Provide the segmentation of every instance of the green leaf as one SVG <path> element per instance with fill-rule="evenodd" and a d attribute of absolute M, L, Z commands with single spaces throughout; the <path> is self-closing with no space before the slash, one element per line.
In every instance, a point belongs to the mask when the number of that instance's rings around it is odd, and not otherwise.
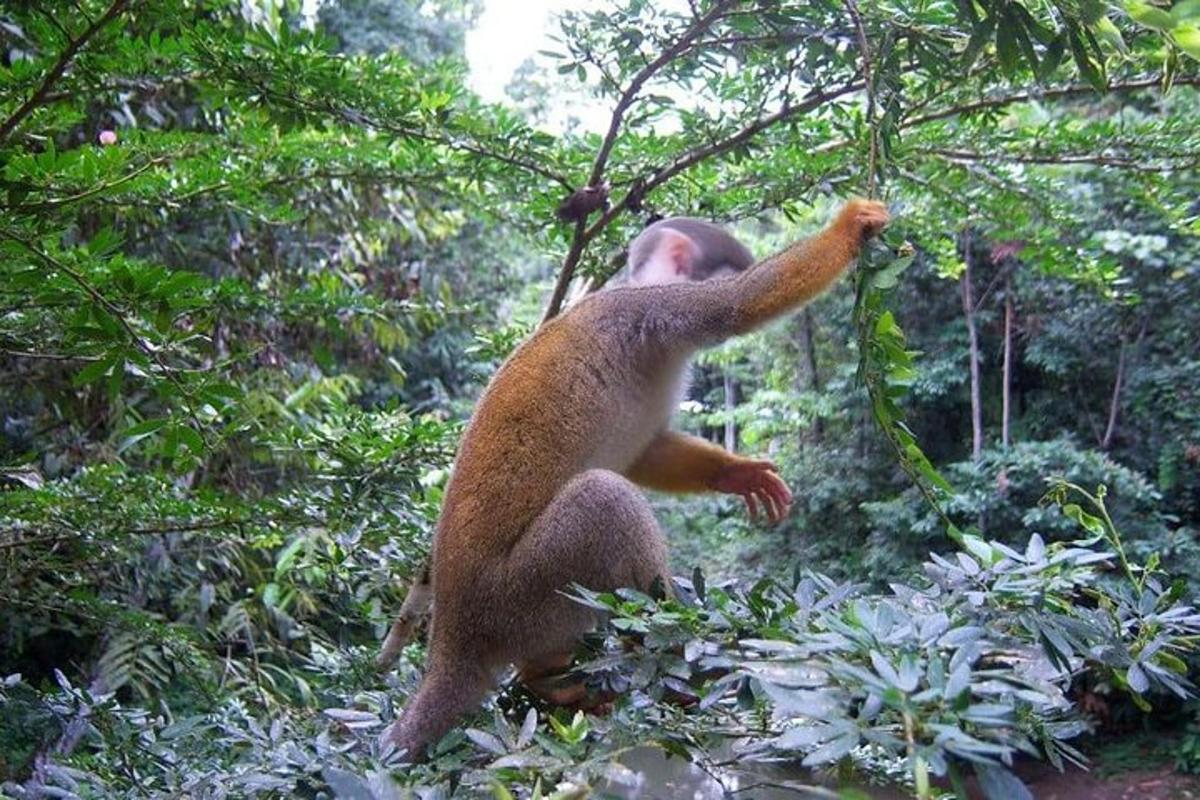
<path fill-rule="evenodd" d="M 1177 46 L 1193 59 L 1200 60 L 1200 25 L 1194 24 L 1187 24 L 1176 27 L 1171 34 L 1172 38 Z"/>
<path fill-rule="evenodd" d="M 507 787 L 498 780 L 494 779 L 491 785 L 491 788 L 496 800 L 516 800 Z"/>
<path fill-rule="evenodd" d="M 1170 13 L 1141 0 L 1125 0 L 1125 9 L 1134 20 L 1144 26 L 1166 32 L 1171 30 L 1176 25 L 1177 21 Z"/>
<path fill-rule="evenodd" d="M 1095 24 L 1091 26 L 1091 30 L 1101 39 L 1122 53 L 1127 52 L 1127 46 L 1118 28 L 1109 17 L 1105 16 L 1099 19 Z"/>
<path fill-rule="evenodd" d="M 192 428 L 186 425 L 180 425 L 177 429 L 177 434 L 181 443 L 185 445 L 192 453 L 198 457 L 203 456 L 204 452 L 204 441 L 201 435 Z"/>
<path fill-rule="evenodd" d="M 1033 795 L 1021 780 L 1005 767 L 995 764 L 977 763 L 975 769 L 981 791 L 987 800 L 1033 800 Z"/>
<path fill-rule="evenodd" d="M 996 23 L 996 17 L 986 17 L 975 24 L 962 57 L 964 70 L 973 66 L 981 50 L 992 38 Z"/>
<path fill-rule="evenodd" d="M 90 363 L 77 372 L 72 381 L 74 386 L 79 387 L 95 382 L 108 375 L 110 371 L 121 357 L 114 355 Z"/>
<path fill-rule="evenodd" d="M 1068 41 L 1077 67 L 1082 77 L 1098 91 L 1102 92 L 1107 90 L 1107 81 L 1105 77 L 1102 64 L 1095 60 L 1076 28 L 1068 28 Z"/>
<path fill-rule="evenodd" d="M 322 771 L 322 776 L 333 791 L 338 800 L 373 800 L 375 796 L 369 785 L 358 776 L 346 770 L 332 766 L 325 766 Z"/>
<path fill-rule="evenodd" d="M 276 580 L 280 580 L 288 573 L 300 551 L 307 540 L 301 536 L 296 536 L 289 544 L 280 551 L 276 558 L 275 573 Z"/>
<path fill-rule="evenodd" d="M 1200 20 L 1200 0 L 1183 0 L 1174 5 L 1170 11 L 1171 16 L 1179 23 L 1191 21 Z"/>
<path fill-rule="evenodd" d="M 1135 692 L 1139 694 L 1145 693 L 1150 687 L 1149 679 L 1141 666 L 1135 663 L 1128 668 L 1125 678 L 1130 688 Z"/>
<path fill-rule="evenodd" d="M 1018 25 L 1010 15 L 1005 14 L 1002 22 L 997 29 L 996 34 L 997 53 L 1001 67 L 1006 74 L 1011 77 L 1015 74 L 1019 66 L 1020 60 L 1016 29 Z"/>

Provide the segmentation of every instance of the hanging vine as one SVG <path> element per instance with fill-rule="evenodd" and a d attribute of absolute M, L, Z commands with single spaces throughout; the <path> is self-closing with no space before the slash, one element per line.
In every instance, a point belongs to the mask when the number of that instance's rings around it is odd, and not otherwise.
<path fill-rule="evenodd" d="M 951 537 L 961 542 L 961 534 L 945 512 L 942 501 L 953 489 L 921 449 L 911 429 L 905 424 L 905 414 L 897 401 L 904 396 L 916 375 L 914 363 L 917 353 L 907 348 L 904 332 L 887 306 L 887 297 L 914 259 L 911 244 L 901 243 L 898 256 L 879 248 L 865 248 L 856 271 L 854 316 L 859 350 L 858 379 L 867 390 L 873 417 L 901 466 L 934 512 L 943 520 Z M 854 25 L 861 57 L 866 100 L 863 124 L 867 145 L 866 194 L 873 199 L 881 197 L 881 178 L 890 140 L 897 136 L 899 112 L 899 68 L 891 34 L 881 37 L 879 51 L 873 55 L 856 0 L 844 0 Z M 884 95 L 883 114 L 879 114 L 881 89 Z"/>

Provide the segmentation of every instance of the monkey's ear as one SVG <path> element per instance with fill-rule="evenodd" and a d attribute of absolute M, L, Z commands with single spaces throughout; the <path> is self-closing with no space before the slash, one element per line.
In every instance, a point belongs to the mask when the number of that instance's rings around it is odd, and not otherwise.
<path fill-rule="evenodd" d="M 660 258 L 674 269 L 674 273 L 677 279 L 691 280 L 694 265 L 699 255 L 699 248 L 692 238 L 680 232 L 667 228 L 662 231 L 662 237 L 659 247 Z"/>

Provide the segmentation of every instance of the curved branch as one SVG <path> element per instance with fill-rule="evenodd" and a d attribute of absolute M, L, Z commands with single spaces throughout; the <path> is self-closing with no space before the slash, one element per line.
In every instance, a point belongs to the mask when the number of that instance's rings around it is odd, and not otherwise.
<path fill-rule="evenodd" d="M 43 102 L 75 57 L 98 32 L 122 13 L 129 4 L 129 0 L 114 0 L 103 15 L 94 21 L 76 38 L 69 38 L 67 45 L 51 67 L 34 93 L 0 124 L 0 141 L 5 140 L 26 117 Z"/>
<path fill-rule="evenodd" d="M 901 120 L 898 127 L 902 129 L 911 129 L 935 121 L 1019 103 L 1045 99 L 1055 100 L 1086 95 L 1095 93 L 1095 89 L 1089 84 L 1072 84 L 1066 86 L 1029 92 L 1019 92 L 972 101 L 926 114 Z M 1138 79 L 1108 86 L 1108 93 L 1128 92 L 1154 88 L 1161 85 L 1161 81 L 1154 79 Z M 855 143 L 850 139 L 839 139 L 812 147 L 810 152 L 822 154 L 842 149 Z M 1174 80 L 1173 85 L 1183 85 L 1200 86 L 1200 76 L 1181 76 Z"/>
<path fill-rule="evenodd" d="M 799 115 L 809 112 L 829 101 L 862 90 L 865 84 L 855 82 L 827 92 L 816 91 L 806 96 L 803 101 L 796 104 L 786 104 L 776 112 L 757 119 L 725 139 L 700 146 L 684 152 L 667 164 L 656 169 L 643 181 L 633 181 L 629 190 L 583 233 L 583 240 L 576 255 L 576 262 L 584 246 L 597 236 L 628 208 L 633 200 L 641 197 L 683 172 L 712 157 L 720 155 L 749 141 L 765 130 Z M 560 273 L 560 281 L 565 295 L 565 284 Z M 588 291 L 598 289 L 601 284 L 596 283 Z M 546 320 L 554 317 L 548 310 Z M 557 312 L 552 303 L 550 308 Z"/>
<path fill-rule="evenodd" d="M 866 122 L 869 133 L 869 143 L 867 173 L 867 196 L 874 198 L 876 191 L 876 174 L 878 154 L 880 146 L 878 129 L 875 118 L 876 102 L 873 81 L 873 67 L 871 53 L 864 23 L 855 0 L 845 0 L 846 7 L 855 26 L 862 67 L 863 80 L 866 90 Z"/>
<path fill-rule="evenodd" d="M 937 148 L 918 148 L 915 152 L 937 156 L 953 161 L 982 162 L 989 161 L 1044 165 L 1087 165 L 1129 170 L 1136 172 L 1151 173 L 1171 172 L 1190 168 L 1200 165 L 1200 156 L 1193 153 L 1156 154 L 1152 159 L 1167 162 L 1158 164 L 1148 164 L 1130 157 L 1088 153 L 1036 154 L 1020 154 L 1000 152 L 986 153 L 959 149 Z"/>
<path fill-rule="evenodd" d="M 713 23 L 729 8 L 738 4 L 741 0 L 720 0 L 704 16 L 700 17 L 669 47 L 636 74 L 622 93 L 612 114 L 609 127 L 593 165 L 588 184 L 592 186 L 599 185 L 626 112 L 632 104 L 646 82 L 665 66 L 690 48 L 692 42 L 710 28 Z"/>
<path fill-rule="evenodd" d="M 901 123 L 901 127 L 915 127 L 932 121 L 974 113 L 983 110 L 1032 100 L 1057 99 L 1096 94 L 1096 89 L 1089 84 L 1073 84 L 1068 86 L 1021 92 L 991 98 L 987 98 L 908 119 Z M 1159 87 L 1163 83 L 1159 78 L 1134 80 L 1107 86 L 1107 92 L 1124 92 Z M 1179 76 L 1173 81 L 1173 85 L 1200 85 L 1200 76 Z"/>
<path fill-rule="evenodd" d="M 609 126 L 592 166 L 587 186 L 600 187 L 607 164 L 627 112 L 646 83 L 665 66 L 691 48 L 694 42 L 732 7 L 742 0 L 720 0 L 702 16 L 695 19 L 691 25 L 679 38 L 636 73 L 622 93 L 612 113 Z M 559 313 L 585 247 L 594 235 L 588 233 L 585 216 L 576 222 L 568 252 L 558 276 L 542 322 L 547 322 Z"/>
<path fill-rule="evenodd" d="M 249 79 L 235 70 L 228 80 L 239 81 L 262 95 L 307 112 L 329 116 L 352 126 L 359 125 L 382 132 L 444 146 L 451 149 L 513 166 L 557 183 L 569 191 L 573 188 L 568 180 L 547 167 L 517 156 L 488 149 L 481 145 L 470 142 L 457 140 L 448 135 L 439 135 L 412 127 L 380 120 L 367 115 L 356 109 L 331 102 L 321 103 L 276 90 L 260 81 Z"/>

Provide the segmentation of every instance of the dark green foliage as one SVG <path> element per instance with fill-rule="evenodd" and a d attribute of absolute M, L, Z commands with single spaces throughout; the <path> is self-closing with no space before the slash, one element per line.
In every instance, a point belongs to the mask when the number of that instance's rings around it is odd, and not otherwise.
<path fill-rule="evenodd" d="M 1073 523 L 1045 501 L 1051 476 L 1087 486 L 1107 485 L 1117 511 L 1115 520 L 1133 546 L 1159 548 L 1171 535 L 1171 525 L 1159 511 L 1160 496 L 1146 478 L 1093 450 L 1081 449 L 1068 438 L 1045 442 L 1022 442 L 1007 448 L 988 448 L 979 462 L 967 461 L 944 466 L 943 473 L 955 490 L 941 501 L 941 508 L 960 529 L 976 528 L 1005 542 L 1016 543 L 1035 533 L 1055 542 L 1070 539 L 1079 533 Z M 884 502 L 865 503 L 871 529 L 872 557 L 869 570 L 877 578 L 892 577 L 896 567 L 911 564 L 918 555 L 943 546 L 943 520 L 911 489 L 895 499 Z"/>
<path fill-rule="evenodd" d="M 929 796 L 928 775 L 975 772 L 992 796 L 1020 796 L 1007 764 L 1016 751 L 1073 759 L 1069 738 L 1090 723 L 1069 701 L 1079 687 L 1158 713 L 1161 697 L 1184 694 L 1197 620 L 1183 603 L 1200 560 L 1200 392 L 1197 188 L 1197 6 L 995 3 L 936 5 L 702 3 L 692 10 L 632 0 L 565 15 L 551 64 L 523 69 L 524 91 L 538 123 L 554 118 L 556 98 L 619 110 L 608 140 L 577 125 L 551 134 L 517 111 L 483 104 L 466 89 L 463 43 L 478 3 L 357 1 L 311 4 L 121 0 L 6 4 L 0 15 L 0 792 L 17 797 L 394 797 L 403 792 L 577 798 L 623 776 L 621 748 L 648 743 L 713 770 L 719 732 L 749 737 L 738 753 L 861 771 Z M 535 706 L 514 687 L 443 742 L 430 765 L 400 771 L 375 740 L 414 687 L 424 652 L 418 643 L 386 677 L 372 668 L 377 643 L 426 555 L 456 443 L 479 388 L 540 318 L 547 282 L 561 267 L 604 278 L 648 215 L 682 213 L 733 221 L 761 254 L 822 225 L 845 195 L 882 190 L 899 220 L 849 281 L 794 320 L 702 356 L 683 426 L 775 461 L 798 496 L 792 516 L 774 532 L 752 526 L 728 497 L 659 503 L 679 572 L 693 575 L 676 600 L 580 595 L 614 613 L 583 673 L 626 690 L 609 718 L 589 718 Z M 970 358 L 960 292 L 965 258 L 972 258 L 984 451 L 971 460 Z M 554 221 L 558 202 L 585 183 L 608 183 L 611 206 L 579 228 Z M 1013 305 L 1010 442 L 1001 442 L 1005 300 Z"/>

